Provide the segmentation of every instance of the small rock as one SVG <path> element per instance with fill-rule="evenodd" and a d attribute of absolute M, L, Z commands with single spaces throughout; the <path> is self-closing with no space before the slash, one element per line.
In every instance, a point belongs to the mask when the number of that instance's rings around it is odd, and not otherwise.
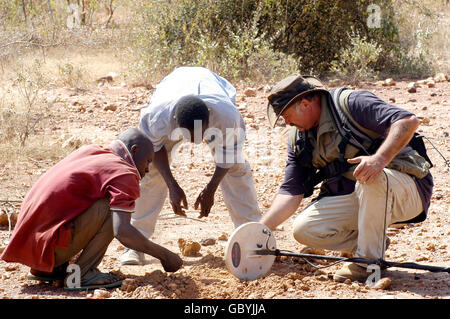
<path fill-rule="evenodd" d="M 303 285 L 300 285 L 299 289 L 303 290 L 304 291 L 309 291 L 310 289 L 311 288 L 307 285 L 305 284 L 301 284 Z"/>
<path fill-rule="evenodd" d="M 385 86 L 395 86 L 396 84 L 396 82 L 391 78 L 389 78 L 384 81 L 385 82 Z"/>
<path fill-rule="evenodd" d="M 396 99 L 394 98 L 389 98 L 389 102 L 391 103 L 395 103 L 396 101 Z"/>
<path fill-rule="evenodd" d="M 430 123 L 430 119 L 426 117 L 420 117 L 419 115 L 418 119 L 420 120 L 421 125 L 429 125 Z"/>
<path fill-rule="evenodd" d="M 256 95 L 257 90 L 254 88 L 246 88 L 244 91 L 244 95 L 248 97 L 255 97 Z"/>
<path fill-rule="evenodd" d="M 218 238 L 218 240 L 222 241 L 226 241 L 228 240 L 228 236 L 227 234 L 223 232 Z"/>
<path fill-rule="evenodd" d="M 434 81 L 437 82 L 443 82 L 447 81 L 446 75 L 443 73 L 437 73 L 434 77 Z"/>
<path fill-rule="evenodd" d="M 96 289 L 95 291 L 94 289 L 93 297 L 96 298 L 102 299 L 107 298 L 109 298 L 111 295 L 109 291 L 101 289 Z"/>
<path fill-rule="evenodd" d="M 5 227 L 9 227 L 9 222 L 8 215 L 6 212 L 2 211 L 0 211 L 0 226 Z M 10 212 L 11 227 L 14 227 L 16 223 L 17 219 L 17 213 L 15 212 Z"/>
<path fill-rule="evenodd" d="M 314 276 L 317 276 L 326 275 L 326 272 L 320 269 L 319 269 L 314 272 Z"/>
<path fill-rule="evenodd" d="M 417 87 L 421 87 L 421 85 L 425 85 L 427 81 L 428 80 L 420 80 L 416 82 L 415 85 Z"/>
<path fill-rule="evenodd" d="M 19 269 L 18 265 L 9 265 L 5 266 L 5 271 L 14 271 Z"/>
<path fill-rule="evenodd" d="M 381 290 L 385 290 L 391 285 L 392 281 L 388 276 L 377 281 L 372 288 L 374 289 Z"/>
<path fill-rule="evenodd" d="M 321 255 L 325 255 L 325 251 L 323 249 L 317 248 L 308 247 L 304 247 L 300 252 L 302 254 L 306 254 Z"/>
<path fill-rule="evenodd" d="M 175 283 L 169 283 L 168 286 L 168 288 L 172 290 L 176 290 L 178 287 L 179 286 Z"/>
<path fill-rule="evenodd" d="M 205 246 L 209 246 L 214 245 L 216 244 L 216 240 L 213 238 L 205 238 L 207 239 L 203 239 L 201 242 L 201 245 Z"/>
<path fill-rule="evenodd" d="M 274 291 L 270 292 L 269 292 L 264 295 L 264 299 L 271 299 L 276 296 L 276 292 L 272 292 Z"/>
<path fill-rule="evenodd" d="M 110 104 L 106 105 L 103 109 L 105 111 L 113 111 L 113 112 L 117 110 L 117 105 L 115 104 Z"/>
<path fill-rule="evenodd" d="M 242 111 L 246 109 L 247 105 L 246 103 L 243 103 L 237 106 L 238 110 Z"/>
<path fill-rule="evenodd" d="M 128 292 L 134 291 L 137 287 L 138 286 L 137 281 L 131 278 L 127 278 L 123 280 L 122 283 L 120 290 Z"/>
<path fill-rule="evenodd" d="M 85 113 L 86 111 L 86 107 L 80 105 L 79 107 L 75 109 L 76 112 L 81 113 Z"/>
<path fill-rule="evenodd" d="M 427 86 L 430 88 L 434 88 L 435 86 L 435 81 L 434 80 L 431 80 L 427 81 Z"/>
<path fill-rule="evenodd" d="M 201 245 L 197 242 L 195 242 L 191 240 L 186 240 L 182 238 L 178 238 L 178 245 L 181 252 L 183 256 L 198 256 L 201 248 Z"/>
<path fill-rule="evenodd" d="M 417 91 L 416 87 L 416 83 L 414 82 L 410 82 L 408 85 L 407 91 L 410 93 L 416 93 Z"/>

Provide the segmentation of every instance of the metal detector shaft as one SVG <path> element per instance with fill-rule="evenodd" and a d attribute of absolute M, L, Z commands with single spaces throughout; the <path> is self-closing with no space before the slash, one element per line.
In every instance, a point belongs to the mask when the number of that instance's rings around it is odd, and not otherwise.
<path fill-rule="evenodd" d="M 265 249 L 261 249 L 254 252 L 258 255 L 265 255 L 286 256 L 290 257 L 311 258 L 328 260 L 335 261 L 341 261 L 361 263 L 368 264 L 375 264 L 383 267 L 390 268 L 388 267 L 406 268 L 422 270 L 433 272 L 445 272 L 450 273 L 450 268 L 448 267 L 431 266 L 418 264 L 409 262 L 403 263 L 386 261 L 382 259 L 378 260 L 362 258 L 354 257 L 356 258 L 351 258 L 331 256 L 310 254 L 306 254 L 290 252 L 286 251 Z"/>
<path fill-rule="evenodd" d="M 435 266 L 416 264 L 418 263 L 407 262 L 403 263 L 395 262 L 391 262 L 383 260 L 380 260 L 380 265 L 388 267 L 404 268 L 413 269 L 424 270 L 432 272 L 445 272 L 450 273 L 450 268 L 448 267 Z"/>

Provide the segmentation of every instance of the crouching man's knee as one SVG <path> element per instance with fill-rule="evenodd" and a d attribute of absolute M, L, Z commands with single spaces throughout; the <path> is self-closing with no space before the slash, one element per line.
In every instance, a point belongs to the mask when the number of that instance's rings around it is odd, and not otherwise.
<path fill-rule="evenodd" d="M 300 215 L 294 220 L 293 227 L 293 235 L 295 239 L 295 240 L 304 245 L 308 245 L 308 244 L 310 240 L 308 223 L 305 218 L 301 218 L 304 217 Z"/>

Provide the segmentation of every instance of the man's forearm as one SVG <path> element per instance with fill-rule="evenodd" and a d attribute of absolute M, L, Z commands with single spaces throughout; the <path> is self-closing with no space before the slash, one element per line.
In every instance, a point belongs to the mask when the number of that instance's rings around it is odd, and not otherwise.
<path fill-rule="evenodd" d="M 210 181 L 207 186 L 207 187 L 212 189 L 215 191 L 218 187 L 220 183 L 229 170 L 229 168 L 223 168 L 216 166 L 215 169 L 214 173 Z"/>
<path fill-rule="evenodd" d="M 375 154 L 367 156 L 359 156 L 348 160 L 349 163 L 354 164 L 358 164 L 353 173 L 354 176 L 357 181 L 362 184 L 370 184 L 381 174 L 383 170 L 394 158 L 408 143 L 412 137 L 419 124 L 418 120 L 414 115 L 397 121 L 392 124 L 384 141 Z"/>
<path fill-rule="evenodd" d="M 152 256 L 160 260 L 166 258 L 167 253 L 167 249 L 149 240 L 143 235 L 134 227 L 130 223 L 130 217 L 126 216 L 131 214 L 118 212 L 113 211 L 113 228 L 115 237 L 125 246 L 136 251 L 140 251 L 144 253 Z"/>
<path fill-rule="evenodd" d="M 413 136 L 416 130 L 420 123 L 418 119 L 414 116 L 413 116 L 399 120 L 392 124 L 386 137 L 383 143 L 379 148 L 375 154 L 377 156 L 383 159 L 386 165 L 391 162 L 394 158 L 409 142 Z"/>
<path fill-rule="evenodd" d="M 263 215 L 260 221 L 262 223 L 268 227 L 273 230 L 287 219 L 294 214 L 303 199 L 303 195 L 295 195 L 277 194 L 271 206 L 267 212 Z"/>
<path fill-rule="evenodd" d="M 168 158 L 167 151 L 164 146 L 157 152 L 155 152 L 153 163 L 155 167 L 159 172 L 163 178 L 169 188 L 173 186 L 177 183 L 175 179 L 172 174 L 170 167 Z"/>

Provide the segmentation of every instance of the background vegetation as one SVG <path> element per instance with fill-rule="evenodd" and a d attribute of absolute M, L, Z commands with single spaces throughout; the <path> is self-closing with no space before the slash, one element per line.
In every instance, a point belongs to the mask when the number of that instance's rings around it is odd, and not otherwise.
<path fill-rule="evenodd" d="M 139 78 L 165 74 L 177 66 L 189 64 L 206 66 L 227 77 L 258 81 L 269 81 L 294 71 L 324 76 L 336 72 L 341 75 L 352 74 L 362 68 L 361 76 L 373 76 L 379 73 L 405 76 L 424 76 L 443 68 L 448 72 L 449 64 L 448 48 L 449 6 L 446 0 L 358 0 L 354 1 L 296 0 L 158 0 L 141 1 L 121 0 L 0 0 L 0 64 L 3 71 L 8 64 L 18 62 L 28 54 L 45 61 L 48 54 L 56 51 L 81 52 L 100 50 L 120 58 L 123 72 L 125 63 L 128 72 Z M 73 74 L 66 72 L 77 69 L 69 58 L 57 65 L 56 75 L 64 77 Z"/>
<path fill-rule="evenodd" d="M 207 67 L 234 82 L 272 83 L 289 74 L 298 72 L 318 75 L 323 78 L 339 77 L 354 81 L 386 76 L 401 77 L 426 77 L 438 72 L 449 73 L 449 5 L 447 0 L 334 0 L 116 0 L 0 0 L 0 118 L 2 122 L 0 133 L 0 143 L 24 146 L 39 124 L 50 117 L 48 101 L 40 93 L 44 87 L 68 87 L 86 90 L 97 84 L 95 80 L 113 71 L 119 75 L 119 81 L 154 84 L 176 67 L 182 65 L 198 65 Z"/>

